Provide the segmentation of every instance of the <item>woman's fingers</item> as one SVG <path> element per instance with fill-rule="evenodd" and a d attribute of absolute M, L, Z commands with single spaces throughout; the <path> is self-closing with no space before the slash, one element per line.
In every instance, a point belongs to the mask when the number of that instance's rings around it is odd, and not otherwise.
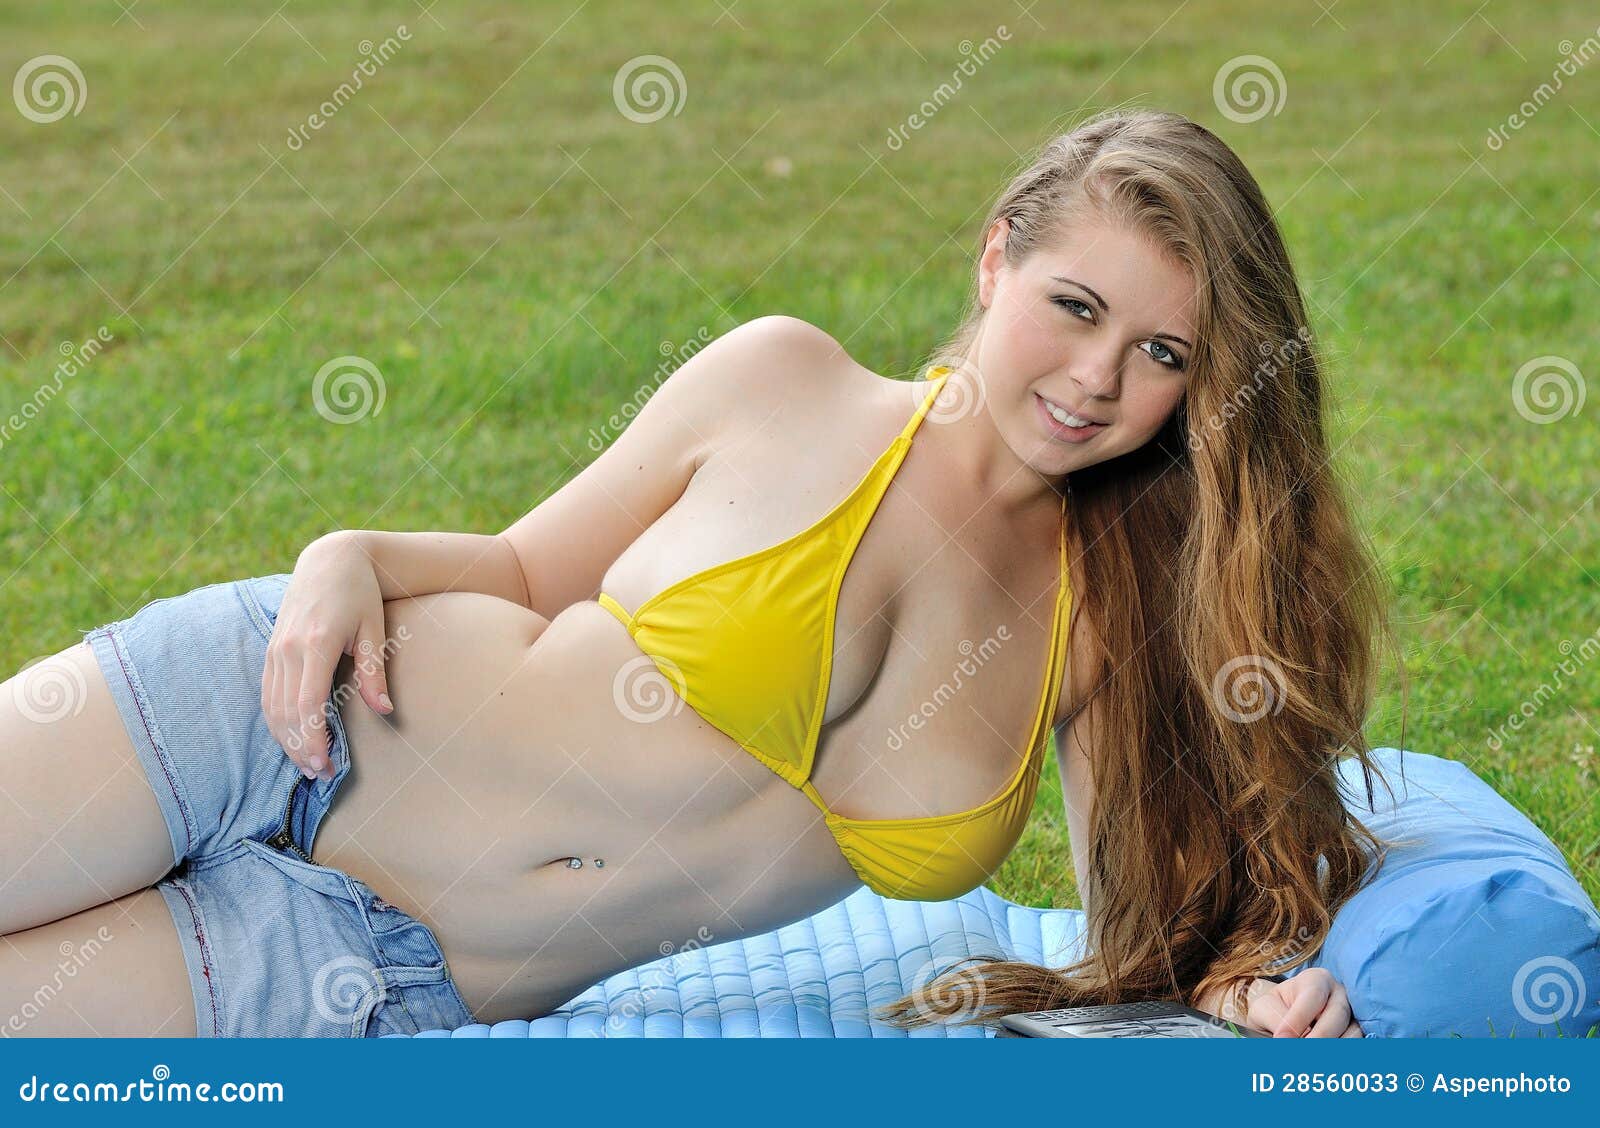
<path fill-rule="evenodd" d="M 329 758 L 330 744 L 329 730 L 324 709 L 331 692 L 332 679 L 337 660 L 337 652 L 331 657 L 322 651 L 329 646 L 325 639 L 311 643 L 305 650 L 297 696 L 297 718 L 303 744 L 304 764 L 323 779 L 331 779 L 333 771 Z"/>
<path fill-rule="evenodd" d="M 375 624 L 371 619 L 363 623 L 359 632 L 354 655 L 354 668 L 359 693 L 368 706 L 381 715 L 391 713 L 394 707 L 388 697 L 386 675 L 382 646 L 383 620 L 380 612 Z"/>
<path fill-rule="evenodd" d="M 1331 993 L 1332 977 L 1320 969 L 1311 969 L 1285 982 L 1284 987 L 1293 984 L 1294 995 L 1283 1018 L 1273 1029 L 1274 1037 L 1300 1037 L 1309 1029 L 1315 1016 L 1320 1013 L 1326 1004 Z"/>
<path fill-rule="evenodd" d="M 281 644 L 277 658 L 277 738 L 291 760 L 304 771 L 303 747 L 294 734 L 294 699 L 298 685 L 291 662 L 283 652 Z"/>
<path fill-rule="evenodd" d="M 1335 982 L 1327 1003 L 1306 1035 L 1308 1037 L 1342 1037 L 1353 1020 L 1346 992 L 1342 985 Z"/>
<path fill-rule="evenodd" d="M 269 648 L 264 665 L 261 698 L 260 703 L 264 719 L 271 734 L 277 739 L 277 722 L 276 718 L 277 706 L 276 666 L 274 652 Z"/>
<path fill-rule="evenodd" d="M 1282 1020 L 1287 1010 L 1286 1006 L 1275 990 L 1264 992 L 1249 999 L 1246 1024 L 1265 1033 L 1271 1034 Z"/>

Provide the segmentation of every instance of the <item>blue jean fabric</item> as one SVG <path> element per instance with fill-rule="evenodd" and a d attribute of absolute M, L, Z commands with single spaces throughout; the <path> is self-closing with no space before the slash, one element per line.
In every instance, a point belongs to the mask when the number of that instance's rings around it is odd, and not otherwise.
<path fill-rule="evenodd" d="M 351 751 L 331 692 L 326 706 L 333 779 L 306 779 L 268 730 L 260 703 L 266 649 L 290 575 L 283 573 L 214 584 L 148 603 L 128 618 L 85 632 L 162 810 L 171 840 L 175 867 L 157 883 L 183 942 L 200 1036 L 373 1037 L 472 1023 L 431 929 L 349 874 L 310 861 L 316 830 L 351 767 Z"/>

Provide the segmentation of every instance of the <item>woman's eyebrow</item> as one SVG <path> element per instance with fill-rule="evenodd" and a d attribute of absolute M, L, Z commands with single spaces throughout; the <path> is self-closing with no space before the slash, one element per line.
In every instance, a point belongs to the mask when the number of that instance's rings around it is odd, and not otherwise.
<path fill-rule="evenodd" d="M 1054 280 L 1078 286 L 1093 296 L 1104 312 L 1111 313 L 1110 308 L 1103 298 L 1093 289 L 1080 281 L 1064 276 L 1051 276 Z"/>
<path fill-rule="evenodd" d="M 1108 314 L 1111 312 L 1109 306 L 1101 296 L 1092 288 L 1080 281 L 1064 276 L 1051 276 L 1053 280 L 1068 283 L 1079 287 L 1090 294 L 1100 306 L 1102 310 Z M 1174 334 L 1162 332 L 1151 335 L 1156 338 L 1166 338 L 1183 345 L 1188 348 L 1193 347 L 1189 341 L 1182 337 Z"/>

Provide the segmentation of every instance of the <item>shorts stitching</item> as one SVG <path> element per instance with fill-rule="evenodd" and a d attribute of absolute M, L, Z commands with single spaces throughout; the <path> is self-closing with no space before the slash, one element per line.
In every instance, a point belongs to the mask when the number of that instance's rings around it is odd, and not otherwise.
<path fill-rule="evenodd" d="M 446 960 L 447 975 L 442 982 L 449 990 L 459 1005 L 462 1012 L 468 1015 L 471 1021 L 476 1022 L 476 1017 L 462 996 L 455 980 L 453 972 L 448 969 L 448 963 Z M 439 952 L 443 958 L 442 945 Z"/>
<path fill-rule="evenodd" d="M 396 1000 L 404 1014 L 413 1034 L 420 1029 L 420 1025 L 407 1004 L 406 996 L 409 992 L 403 987 L 397 989 Z M 388 997 L 388 988 L 385 984 L 385 1001 Z M 376 1009 L 373 1016 L 376 1017 Z"/>
<path fill-rule="evenodd" d="M 362 1038 L 366 1036 L 367 1029 L 376 1022 L 379 1011 L 387 1004 L 387 990 L 380 981 L 363 996 L 360 1004 L 357 1008 L 349 1026 L 347 1036 L 353 1038 Z"/>
<path fill-rule="evenodd" d="M 181 894 L 189 911 L 202 959 L 202 970 L 206 980 L 213 1018 L 213 1036 L 221 1037 L 220 1019 L 215 986 L 213 980 L 214 962 L 209 953 L 209 948 L 197 904 L 181 882 L 173 881 L 171 886 Z"/>
<path fill-rule="evenodd" d="M 268 616 L 249 579 L 243 579 L 234 584 L 235 595 L 243 606 L 254 628 L 264 641 L 270 642 L 275 629 L 275 621 Z"/>
<path fill-rule="evenodd" d="M 225 846 L 211 852 L 186 859 L 183 870 L 190 874 L 197 873 L 230 860 L 246 851 L 244 844 L 248 837 L 235 839 Z"/>
<path fill-rule="evenodd" d="M 156 738 L 140 688 L 135 684 L 117 632 L 107 628 L 105 633 L 116 655 L 124 677 L 128 684 L 147 737 L 172 793 L 183 814 L 186 843 L 185 855 L 194 850 L 195 842 L 193 827 L 194 819 L 184 796 L 179 789 L 168 761 L 168 755 Z"/>
<path fill-rule="evenodd" d="M 267 614 L 253 591 L 246 593 L 246 586 L 251 583 L 246 578 L 234 585 L 234 593 L 245 608 L 245 613 L 250 619 L 250 624 L 266 642 L 272 642 L 272 625 L 267 620 Z"/>

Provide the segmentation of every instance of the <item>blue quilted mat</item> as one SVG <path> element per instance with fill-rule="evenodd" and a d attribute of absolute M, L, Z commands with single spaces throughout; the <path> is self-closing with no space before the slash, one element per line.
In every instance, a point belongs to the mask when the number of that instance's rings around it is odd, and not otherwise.
<path fill-rule="evenodd" d="M 1059 966 L 1079 957 L 1083 945 L 1083 914 L 1077 910 L 1040 910 L 1019 906 L 981 887 L 956 900 L 935 902 L 885 900 L 864 887 L 831 908 L 776 931 L 678 953 L 609 977 L 545 1017 L 424 1032 L 417 1037 L 982 1037 L 994 1034 L 983 1026 L 945 1027 L 941 1024 L 908 1032 L 869 1019 L 869 1010 L 894 1001 L 943 967 L 969 955 L 991 954 Z"/>

